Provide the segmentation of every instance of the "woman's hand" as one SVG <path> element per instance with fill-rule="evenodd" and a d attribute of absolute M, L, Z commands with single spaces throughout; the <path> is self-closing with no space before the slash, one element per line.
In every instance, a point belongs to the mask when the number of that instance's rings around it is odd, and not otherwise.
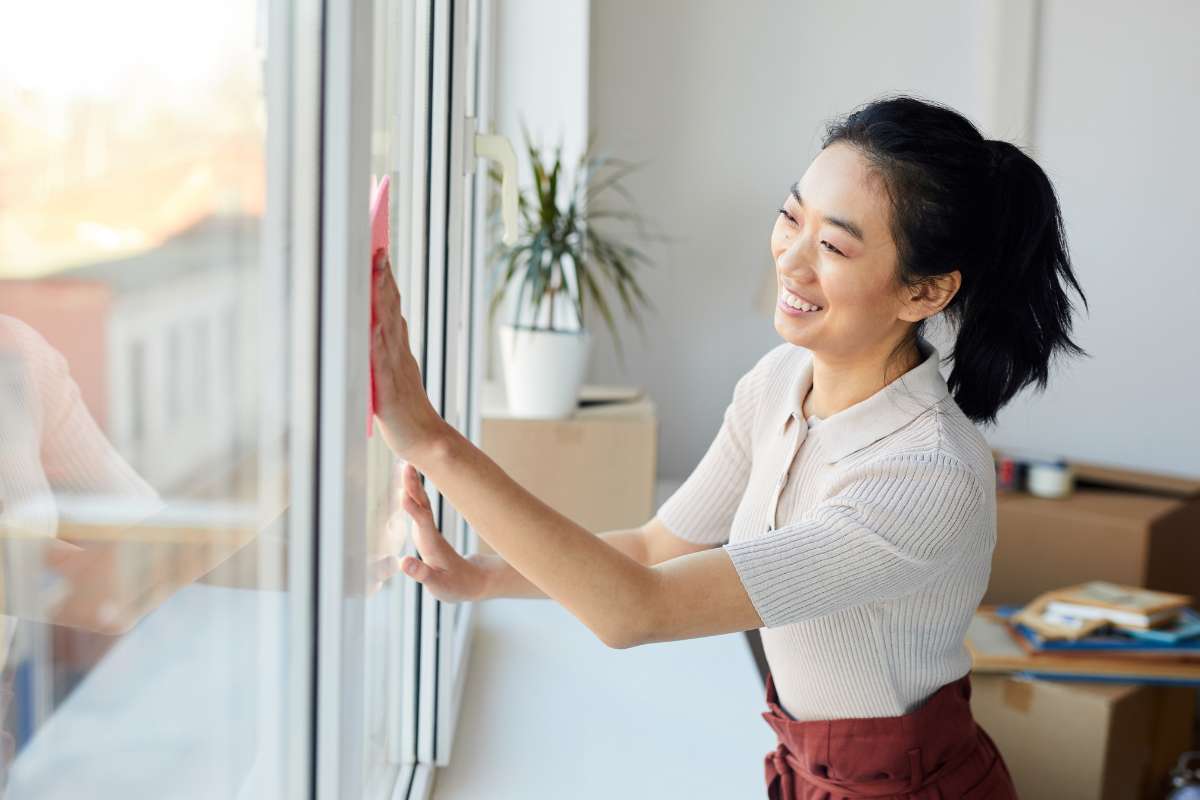
<path fill-rule="evenodd" d="M 375 378 L 375 415 L 379 422 L 384 441 L 392 452 L 401 459 L 410 460 L 411 456 L 428 448 L 445 432 L 446 424 L 430 403 L 423 384 L 418 364 L 411 350 L 406 321 L 401 312 L 401 298 L 393 278 L 389 261 L 381 251 L 374 264 L 372 300 L 375 323 L 371 333 L 371 363 Z"/>
<path fill-rule="evenodd" d="M 441 534 L 435 524 L 430 502 L 413 465 L 407 463 L 402 466 L 402 506 L 415 522 L 415 543 L 422 560 L 408 556 L 401 559 L 401 569 L 408 575 L 421 583 L 443 602 L 458 602 L 485 599 L 488 574 L 479 563 L 459 555 Z"/>

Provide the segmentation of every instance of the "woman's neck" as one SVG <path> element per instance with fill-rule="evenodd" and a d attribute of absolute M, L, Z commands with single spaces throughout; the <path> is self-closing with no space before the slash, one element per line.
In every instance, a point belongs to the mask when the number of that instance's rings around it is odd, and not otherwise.
<path fill-rule="evenodd" d="M 858 358 L 851 361 L 830 360 L 817 353 L 813 352 L 813 378 L 812 385 L 802 404 L 802 410 L 806 418 L 814 415 L 821 419 L 825 419 L 870 397 L 882 389 L 889 383 L 921 363 L 923 356 L 915 346 L 909 349 L 902 358 L 889 363 L 884 355 L 874 354 L 869 358 Z M 885 362 L 887 366 L 887 375 L 885 380 Z"/>

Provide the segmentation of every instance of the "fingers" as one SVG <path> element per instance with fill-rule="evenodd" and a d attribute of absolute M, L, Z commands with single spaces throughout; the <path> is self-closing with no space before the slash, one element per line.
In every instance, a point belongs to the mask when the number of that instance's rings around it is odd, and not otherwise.
<path fill-rule="evenodd" d="M 375 388 L 376 394 L 376 404 L 378 408 L 385 408 L 389 406 L 392 393 L 392 388 L 389 383 L 390 347 L 388 343 L 383 321 L 377 321 L 371 331 L 371 338 L 370 357 L 376 376 Z"/>
<path fill-rule="evenodd" d="M 412 463 L 404 463 L 401 468 L 401 503 L 403 510 L 411 516 L 415 523 L 414 539 L 420 558 L 409 556 L 384 555 L 371 563 L 368 569 L 369 594 L 374 594 L 395 574 L 402 572 L 427 585 L 436 595 L 439 591 L 450 597 L 450 571 L 452 550 L 435 525 L 431 502 L 420 481 L 420 474 Z M 395 514 L 388 522 L 389 534 L 399 522 L 399 517 Z"/>
<path fill-rule="evenodd" d="M 382 353 L 387 342 L 386 331 L 390 330 L 393 324 L 390 314 L 390 304 L 388 304 L 386 279 L 390 272 L 390 263 L 382 251 L 377 256 L 374 263 L 371 278 L 372 283 L 371 292 L 371 308 L 374 325 L 372 330 L 373 346 Z"/>
<path fill-rule="evenodd" d="M 430 509 L 417 507 L 411 497 L 406 497 L 404 501 L 404 509 L 414 520 L 413 540 L 422 559 L 439 567 L 449 566 L 455 561 L 455 554 L 437 527 Z"/>
<path fill-rule="evenodd" d="M 376 266 L 372 278 L 375 283 L 375 290 L 372 294 L 376 318 L 388 334 L 395 332 L 399 334 L 402 342 L 408 343 L 407 323 L 401 311 L 401 297 L 388 260 L 381 252 L 376 261 Z"/>
<path fill-rule="evenodd" d="M 419 474 L 414 466 L 410 463 L 406 463 L 402 469 L 402 484 L 405 494 L 413 499 L 418 505 L 427 509 L 431 509 L 431 504 L 422 484 L 420 483 Z"/>
<path fill-rule="evenodd" d="M 428 589 L 437 598 L 445 602 L 459 602 L 474 596 L 464 582 L 467 577 L 461 567 L 447 568 L 439 566 L 412 556 L 405 556 L 400 561 L 400 568 L 402 572 Z"/>
<path fill-rule="evenodd" d="M 439 569 L 456 568 L 461 558 L 451 545 L 444 537 L 436 525 L 430 501 L 417 479 L 418 471 L 410 464 L 405 464 L 402 475 L 403 495 L 400 499 L 402 508 L 414 520 L 413 539 L 417 550 L 423 562 Z"/>
<path fill-rule="evenodd" d="M 381 321 L 388 320 L 393 321 L 400 316 L 400 295 L 392 274 L 390 262 L 382 256 L 376 260 L 376 265 L 372 275 L 376 290 L 373 293 L 377 316 Z"/>
<path fill-rule="evenodd" d="M 375 261 L 377 266 L 372 275 L 373 285 L 371 296 L 373 323 L 371 333 L 371 357 L 378 376 L 385 376 L 378 382 L 388 384 L 387 376 L 397 379 L 393 372 L 398 370 L 401 376 L 408 372 L 401 364 L 412 359 L 407 323 L 401 311 L 400 296 L 387 258 L 381 254 Z M 394 387 L 377 384 L 377 404 L 381 407 L 387 406 L 392 398 Z"/>
<path fill-rule="evenodd" d="M 432 510 L 430 506 L 422 505 L 410 495 L 407 495 L 401 499 L 401 506 L 404 511 L 409 514 L 418 525 L 423 527 L 427 526 L 431 527 L 436 531 Z"/>
<path fill-rule="evenodd" d="M 405 556 L 401 561 L 401 569 L 405 574 L 430 588 L 435 594 L 444 593 L 448 594 L 448 587 L 446 583 L 447 570 L 435 566 L 411 556 Z"/>

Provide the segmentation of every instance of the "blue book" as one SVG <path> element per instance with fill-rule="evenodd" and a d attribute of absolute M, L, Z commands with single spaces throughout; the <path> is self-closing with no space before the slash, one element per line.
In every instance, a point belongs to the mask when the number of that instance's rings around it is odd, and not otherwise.
<path fill-rule="evenodd" d="M 1200 687 L 1200 679 L 1181 678 L 1152 676 L 1139 676 L 1133 677 L 1067 673 L 1042 672 L 1034 670 L 1013 672 L 1013 677 L 1043 680 L 1054 680 L 1109 683 L 1128 683 Z"/>
<path fill-rule="evenodd" d="M 1142 630 L 1130 629 L 1126 631 L 1130 636 L 1150 642 L 1164 642 L 1168 643 L 1194 639 L 1200 638 L 1200 613 L 1190 607 L 1181 610 L 1176 622 L 1167 627 Z"/>
<path fill-rule="evenodd" d="M 1076 651 L 1083 650 L 1132 652 L 1143 653 L 1200 654 L 1200 615 L 1193 609 L 1188 608 L 1181 610 L 1179 617 L 1171 626 L 1150 630 L 1113 629 L 1102 633 L 1097 633 L 1074 640 L 1048 640 L 1024 624 L 1010 622 L 1011 626 L 1038 651 Z M 996 615 L 1008 619 L 1020 610 L 1022 606 L 1004 605 L 996 608 Z"/>

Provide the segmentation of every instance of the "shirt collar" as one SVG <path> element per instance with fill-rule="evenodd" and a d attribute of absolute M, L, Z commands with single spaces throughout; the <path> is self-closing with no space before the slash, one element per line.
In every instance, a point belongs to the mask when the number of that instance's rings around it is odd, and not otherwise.
<path fill-rule="evenodd" d="M 948 387 L 939 370 L 940 358 L 937 349 L 923 337 L 917 336 L 917 347 L 924 358 L 922 362 L 869 397 L 820 421 L 810 435 L 818 434 L 822 437 L 828 457 L 828 463 L 832 463 L 877 441 L 907 424 L 949 394 Z M 781 432 L 792 417 L 803 424 L 802 401 L 812 386 L 813 364 L 811 351 L 804 350 L 804 358 L 789 383 L 788 394 L 776 421 L 777 430 Z"/>

